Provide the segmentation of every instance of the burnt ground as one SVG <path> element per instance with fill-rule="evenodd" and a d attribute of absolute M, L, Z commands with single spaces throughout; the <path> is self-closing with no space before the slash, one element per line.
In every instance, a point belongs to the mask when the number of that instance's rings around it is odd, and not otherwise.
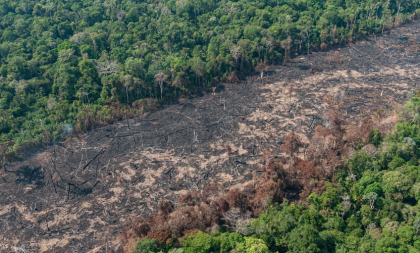
<path fill-rule="evenodd" d="M 325 112 L 332 107 L 340 111 L 341 115 L 349 121 L 356 121 L 381 109 L 390 108 L 405 101 L 407 93 L 420 89 L 420 64 L 415 45 L 419 43 L 420 22 L 416 21 L 396 29 L 384 37 L 372 38 L 331 51 L 298 56 L 286 65 L 270 67 L 262 85 L 257 73 L 239 84 L 220 86 L 214 95 L 210 93 L 191 99 L 185 99 L 143 117 L 130 119 L 128 129 L 127 122 L 123 121 L 96 129 L 72 141 L 55 145 L 47 150 L 30 156 L 22 162 L 7 165 L 0 173 L 0 252 L 105 252 L 105 245 L 118 244 L 117 237 L 130 217 L 134 215 L 149 215 L 157 211 L 157 201 L 170 200 L 176 202 L 178 195 L 192 189 L 201 190 L 214 178 L 227 187 L 241 187 L 252 178 L 252 172 L 259 169 L 259 158 L 263 149 L 268 148 L 281 155 L 279 148 L 286 133 L 293 130 L 306 140 L 316 125 L 325 124 Z M 319 72 L 314 74 L 310 72 L 311 63 L 319 67 Z M 226 150 L 227 143 L 234 152 L 228 157 Z"/>

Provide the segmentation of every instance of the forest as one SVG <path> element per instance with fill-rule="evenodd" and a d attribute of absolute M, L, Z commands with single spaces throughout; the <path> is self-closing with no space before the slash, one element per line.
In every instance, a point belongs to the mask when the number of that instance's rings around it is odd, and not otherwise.
<path fill-rule="evenodd" d="M 1 154 L 15 151 L 19 154 L 29 149 L 56 142 L 73 134 L 88 130 L 97 125 L 102 125 L 136 115 L 140 115 L 164 103 L 168 103 L 182 96 L 189 96 L 213 90 L 221 83 L 235 83 L 247 73 L 258 71 L 263 73 L 267 65 L 284 63 L 299 53 L 308 54 L 313 51 L 322 50 L 352 42 L 369 34 L 379 34 L 406 21 L 415 19 L 419 9 L 419 1 L 401 1 L 397 0 L 381 1 L 360 0 L 314 1 L 269 0 L 259 1 L 197 1 L 182 0 L 142 1 L 98 0 L 38 1 L 24 0 L 16 1 L 2 0 L 0 6 L 0 128 Z"/>
<path fill-rule="evenodd" d="M 329 117 L 330 128 L 317 126 L 309 143 L 305 143 L 293 131 L 287 135 L 281 149 L 289 158 L 278 159 L 270 150 L 265 150 L 261 160 L 264 164 L 259 175 L 255 175 L 253 182 L 242 189 L 224 189 L 215 181 L 203 191 L 192 191 L 180 197 L 178 203 L 161 202 L 158 213 L 146 219 L 140 218 L 134 219 L 122 234 L 125 252 L 141 253 L 148 252 L 192 253 L 233 252 L 259 253 L 280 252 L 382 252 L 420 252 L 420 212 L 417 204 L 420 197 L 420 172 L 419 161 L 420 151 L 417 146 L 420 139 L 420 91 L 402 107 L 379 111 L 375 114 L 364 119 L 359 126 L 350 124 L 330 110 Z M 380 122 L 388 118 L 393 118 L 395 128 L 388 135 L 383 134 L 389 131 Z M 292 189 L 299 192 L 299 198 L 289 198 L 288 194 Z"/>

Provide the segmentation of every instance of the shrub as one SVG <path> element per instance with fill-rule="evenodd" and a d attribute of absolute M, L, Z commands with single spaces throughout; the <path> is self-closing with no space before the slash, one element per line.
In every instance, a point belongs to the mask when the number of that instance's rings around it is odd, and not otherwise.
<path fill-rule="evenodd" d="M 158 246 L 158 242 L 154 239 L 145 239 L 141 240 L 138 240 L 136 244 L 136 248 L 130 253 L 154 253 L 159 251 Z"/>
<path fill-rule="evenodd" d="M 245 237 L 245 241 L 244 243 L 237 246 L 236 251 L 236 252 L 241 253 L 268 253 L 270 252 L 267 246 L 264 242 L 263 240 L 254 238 L 252 237 Z"/>
<path fill-rule="evenodd" d="M 231 250 L 236 248 L 239 245 L 245 243 L 245 240 L 242 235 L 241 235 L 237 233 L 222 233 L 218 238 L 218 239 L 220 243 L 220 253 L 226 253 L 231 252 Z"/>
<path fill-rule="evenodd" d="M 207 234 L 200 231 L 195 235 L 189 236 L 181 242 L 184 246 L 183 248 L 185 253 L 211 253 L 214 249 L 216 243 L 213 237 Z"/>

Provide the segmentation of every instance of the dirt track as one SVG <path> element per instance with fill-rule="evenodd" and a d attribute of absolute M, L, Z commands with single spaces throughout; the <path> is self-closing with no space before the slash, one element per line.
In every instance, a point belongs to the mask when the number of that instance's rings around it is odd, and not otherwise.
<path fill-rule="evenodd" d="M 262 87 L 258 74 L 237 85 L 226 85 L 218 88 L 215 95 L 208 94 L 192 99 L 186 99 L 143 117 L 131 119 L 129 129 L 126 121 L 103 127 L 90 132 L 73 142 L 57 144 L 46 152 L 32 155 L 24 162 L 9 165 L 0 172 L 0 252 L 104 252 L 104 244 L 119 243 L 112 239 L 122 231 L 124 224 L 131 215 L 148 215 L 156 211 L 158 200 L 171 200 L 176 202 L 177 196 L 191 189 L 202 190 L 214 177 L 228 187 L 239 187 L 252 178 L 252 171 L 259 169 L 258 159 L 263 149 L 268 148 L 281 155 L 279 148 L 286 133 L 293 130 L 305 140 L 311 133 L 316 125 L 324 124 L 325 111 L 334 106 L 349 121 L 356 121 L 363 115 L 370 115 L 379 109 L 388 108 L 394 104 L 403 102 L 407 93 L 420 89 L 420 64 L 417 50 L 411 45 L 419 43 L 420 22 L 416 21 L 397 29 L 387 36 L 369 39 L 340 49 L 337 57 L 327 57 L 328 52 L 316 53 L 296 58 L 285 66 L 275 66 L 271 67 Z M 322 67 L 323 71 L 315 74 L 309 73 L 310 63 Z M 226 151 L 227 143 L 233 152 L 229 157 Z"/>

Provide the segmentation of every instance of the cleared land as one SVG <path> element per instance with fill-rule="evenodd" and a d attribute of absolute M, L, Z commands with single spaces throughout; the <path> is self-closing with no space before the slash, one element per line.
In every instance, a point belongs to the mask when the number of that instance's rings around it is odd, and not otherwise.
<path fill-rule="evenodd" d="M 23 250 L 27 252 L 103 252 L 105 243 L 118 243 L 117 237 L 132 215 L 149 215 L 156 212 L 158 200 L 170 200 L 176 202 L 178 195 L 191 190 L 201 190 L 214 178 L 228 187 L 240 187 L 252 179 L 252 171 L 259 171 L 259 158 L 263 150 L 268 148 L 281 155 L 279 148 L 286 133 L 293 131 L 299 134 L 304 140 L 311 135 L 315 126 L 325 124 L 325 112 L 334 107 L 347 121 L 356 123 L 364 116 L 372 115 L 379 109 L 392 108 L 395 103 L 400 104 L 406 99 L 406 94 L 420 89 L 420 79 L 419 42 L 420 22 L 416 21 L 396 29 L 383 37 L 371 37 L 364 41 L 331 50 L 297 57 L 284 66 L 273 66 L 268 71 L 263 85 L 258 75 L 251 76 L 240 84 L 220 86 L 215 93 L 184 100 L 147 115 L 129 120 L 130 129 L 125 121 L 99 128 L 71 142 L 57 144 L 45 151 L 30 156 L 22 162 L 7 165 L 0 173 L 0 252 L 13 252 Z M 296 193 L 290 190 L 289 198 L 297 198 Z M 227 155 L 227 145 L 231 148 L 232 153 Z"/>

